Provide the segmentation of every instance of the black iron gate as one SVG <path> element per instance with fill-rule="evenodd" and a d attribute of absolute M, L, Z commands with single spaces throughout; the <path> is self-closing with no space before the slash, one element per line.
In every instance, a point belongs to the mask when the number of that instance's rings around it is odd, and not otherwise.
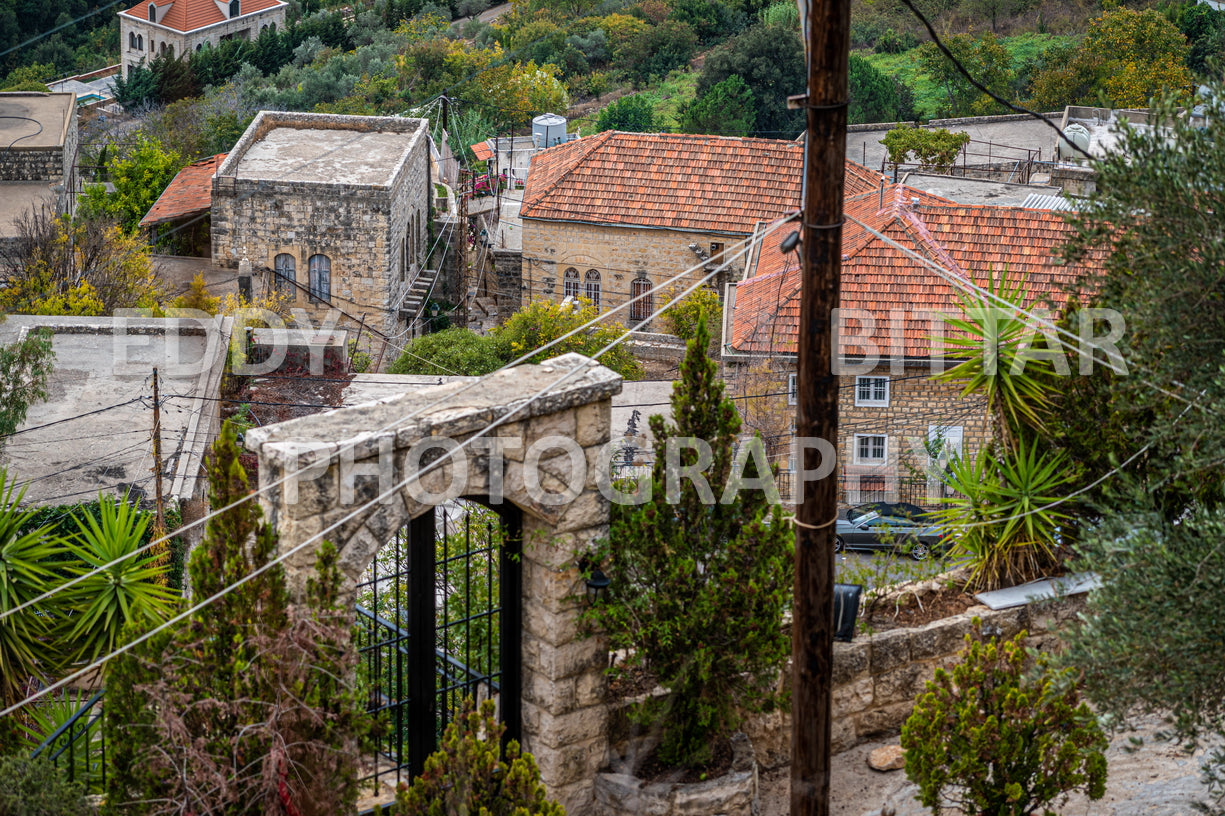
<path fill-rule="evenodd" d="M 520 739 L 521 513 L 509 505 L 492 510 L 470 500 L 431 510 L 406 526 L 381 550 L 358 589 L 357 644 L 369 693 L 369 707 L 383 719 L 383 731 L 365 781 L 396 784 L 420 773 L 446 727 L 459 712 L 465 699 L 497 699 L 499 715 L 507 727 L 506 739 Z"/>

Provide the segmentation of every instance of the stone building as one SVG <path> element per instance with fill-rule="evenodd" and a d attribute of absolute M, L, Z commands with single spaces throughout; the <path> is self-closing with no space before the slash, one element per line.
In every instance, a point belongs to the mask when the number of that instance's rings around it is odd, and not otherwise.
<path fill-rule="evenodd" d="M 289 3 L 284 0 L 145 0 L 119 12 L 122 75 L 126 79 L 130 70 L 142 62 L 148 63 L 160 55 L 181 56 L 202 49 L 207 43 L 216 46 L 225 40 L 233 38 L 253 40 L 264 30 L 284 26 Z"/>
<path fill-rule="evenodd" d="M 586 297 L 605 310 L 619 306 L 693 266 L 707 262 L 713 270 L 727 248 L 750 236 L 759 222 L 774 219 L 799 206 L 802 146 L 788 141 L 678 134 L 650 134 L 609 131 L 542 151 L 534 157 L 522 204 L 522 287 L 527 300 Z M 619 320 L 638 322 L 652 312 L 658 297 L 647 297 L 635 303 Z M 743 269 L 743 260 L 732 260 L 730 267 Z"/>
<path fill-rule="evenodd" d="M 388 335 L 397 331 L 400 308 L 426 255 L 431 187 L 427 122 L 420 119 L 264 112 L 258 115 L 212 177 L 211 234 L 213 263 L 234 270 L 245 257 L 267 285 L 289 295 L 292 304 L 321 317 L 331 309 Z"/>
<path fill-rule="evenodd" d="M 1064 289 L 1099 262 L 1093 257 L 1087 266 L 1061 265 L 1058 249 L 1072 231 L 1061 215 L 1045 210 L 958 204 L 881 178 L 878 191 L 846 200 L 840 311 L 838 318 L 839 410 L 838 472 L 842 500 L 850 504 L 880 500 L 929 504 L 943 490 L 938 475 L 951 455 L 973 455 L 986 441 L 990 432 L 984 398 L 962 396 L 960 386 L 932 379 L 932 375 L 956 363 L 943 357 L 940 336 L 950 334 L 940 316 L 961 314 L 960 292 L 934 269 L 983 285 L 1006 270 L 1011 282 L 1025 281 L 1030 304 L 1065 305 Z M 766 240 L 741 281 L 730 285 L 725 299 L 722 358 L 731 393 L 752 397 L 742 402 L 748 428 L 778 439 L 775 450 L 785 470 L 797 395 L 796 366 L 800 285 L 799 255 L 780 251 L 777 240 Z"/>
<path fill-rule="evenodd" d="M 56 93 L 14 92 L 0 94 L 0 171 L 0 241 L 10 241 L 18 235 L 17 221 L 38 207 L 48 207 L 57 213 L 74 212 L 77 186 L 76 166 L 78 147 L 78 132 L 75 93 Z"/>

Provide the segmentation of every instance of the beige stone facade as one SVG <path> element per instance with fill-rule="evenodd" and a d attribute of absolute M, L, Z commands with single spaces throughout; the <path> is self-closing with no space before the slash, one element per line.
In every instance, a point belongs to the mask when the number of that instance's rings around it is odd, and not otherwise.
<path fill-rule="evenodd" d="M 211 237 L 214 264 L 235 270 L 245 257 L 267 285 L 288 295 L 292 306 L 306 310 L 316 324 L 335 309 L 349 322 L 361 322 L 389 335 L 398 330 L 398 311 L 422 263 L 427 246 L 430 186 L 427 123 L 420 119 L 261 112 L 213 177 Z"/>
<path fill-rule="evenodd" d="M 837 474 L 840 502 L 851 505 L 873 501 L 905 501 L 928 506 L 941 496 L 942 484 L 935 474 L 947 464 L 949 455 L 974 455 L 990 437 L 985 401 L 979 396 L 962 397 L 960 387 L 933 379 L 934 370 L 926 360 L 895 365 L 887 360 L 875 367 L 858 370 L 847 363 L 839 377 L 839 433 Z M 784 471 L 791 468 L 789 448 L 796 408 L 795 357 L 781 356 L 771 359 L 744 356 L 724 358 L 724 373 L 731 396 L 748 397 L 737 402 L 748 431 L 759 431 L 766 438 L 773 458 Z"/>
<path fill-rule="evenodd" d="M 548 300 L 560 302 L 567 294 L 565 274 L 570 269 L 576 275 L 571 291 L 588 298 L 589 272 L 598 273 L 599 305 L 605 311 L 624 305 L 634 294 L 635 281 L 645 280 L 652 287 L 663 285 L 673 277 L 695 266 L 699 269 L 665 287 L 675 287 L 679 291 L 698 280 L 719 264 L 702 263 L 717 258 L 720 252 L 743 240 L 747 235 L 683 231 L 523 218 L 522 284 L 528 300 Z M 616 318 L 619 322 L 635 324 L 667 301 L 666 297 L 656 293 L 652 298 L 618 312 Z M 710 281 L 721 291 L 723 281 L 738 278 L 745 265 L 742 257 L 732 259 L 727 268 Z M 654 320 L 641 328 L 648 331 L 659 327 L 659 320 Z"/>
<path fill-rule="evenodd" d="M 247 13 L 240 13 L 223 21 L 185 31 L 179 30 L 162 23 L 172 6 L 162 1 L 151 16 L 143 6 L 144 15 L 129 11 L 119 12 L 120 30 L 121 70 L 125 80 L 132 68 L 142 63 L 149 63 L 162 53 L 177 56 L 187 55 L 208 45 L 217 46 L 226 39 L 235 38 L 254 40 L 266 28 L 276 29 L 285 26 L 288 3 L 281 2 L 273 7 Z M 227 0 L 225 14 L 229 13 L 229 4 Z"/>

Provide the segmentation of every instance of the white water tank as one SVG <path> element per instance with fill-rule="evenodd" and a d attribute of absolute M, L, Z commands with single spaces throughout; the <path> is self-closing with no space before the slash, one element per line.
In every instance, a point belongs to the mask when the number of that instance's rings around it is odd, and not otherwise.
<path fill-rule="evenodd" d="M 1082 124 L 1073 122 L 1064 129 L 1064 136 L 1058 140 L 1058 153 L 1060 160 L 1082 162 L 1088 152 L 1091 139 L 1088 129 Z"/>
<path fill-rule="evenodd" d="M 570 140 L 574 137 L 567 133 L 567 120 L 563 116 L 552 113 L 545 113 L 534 118 L 532 124 L 532 133 L 534 142 L 537 148 L 544 149 Z"/>

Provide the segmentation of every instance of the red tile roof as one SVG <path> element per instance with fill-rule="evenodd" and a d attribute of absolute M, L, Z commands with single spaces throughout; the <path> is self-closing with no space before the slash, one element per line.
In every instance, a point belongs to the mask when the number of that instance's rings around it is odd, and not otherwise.
<path fill-rule="evenodd" d="M 486 140 L 470 146 L 475 156 L 478 161 L 486 161 L 494 157 L 494 152 Z"/>
<path fill-rule="evenodd" d="M 208 211 L 211 206 L 212 179 L 218 167 L 228 154 L 222 153 L 187 166 L 179 172 L 166 188 L 139 224 L 142 228 L 195 215 Z"/>
<path fill-rule="evenodd" d="M 875 321 L 868 331 L 856 319 L 845 323 L 847 335 L 866 335 L 883 356 L 929 357 L 941 344 L 932 338 L 944 329 L 939 320 L 926 315 L 959 313 L 959 290 L 934 270 L 852 221 L 852 217 L 952 274 L 984 286 L 990 274 L 1007 270 L 1011 282 L 1024 277 L 1032 304 L 1051 302 L 1057 309 L 1066 303 L 1066 289 L 1101 262 L 1100 254 L 1083 266 L 1063 266 L 1057 259 L 1059 248 L 1071 234 L 1071 227 L 1059 213 L 1011 207 L 959 205 L 897 184 L 846 200 L 847 221 L 844 230 L 840 308 L 861 310 Z M 767 238 L 751 277 L 737 286 L 732 322 L 732 349 L 739 353 L 796 353 L 800 287 L 799 259 L 797 253 L 783 254 L 778 247 L 781 236 Z M 844 336 L 839 353 L 853 357 L 864 354 L 863 347 Z"/>
<path fill-rule="evenodd" d="M 158 24 L 183 32 L 187 32 L 225 21 L 228 17 L 215 0 L 151 0 L 157 6 L 160 19 Z M 282 0 L 241 0 L 240 11 L 242 15 L 263 11 L 287 4 Z M 148 22 L 148 12 L 149 0 L 143 0 L 121 13 Z M 167 6 L 171 7 L 163 14 L 162 9 Z M 228 8 L 228 2 L 222 4 Z"/>

